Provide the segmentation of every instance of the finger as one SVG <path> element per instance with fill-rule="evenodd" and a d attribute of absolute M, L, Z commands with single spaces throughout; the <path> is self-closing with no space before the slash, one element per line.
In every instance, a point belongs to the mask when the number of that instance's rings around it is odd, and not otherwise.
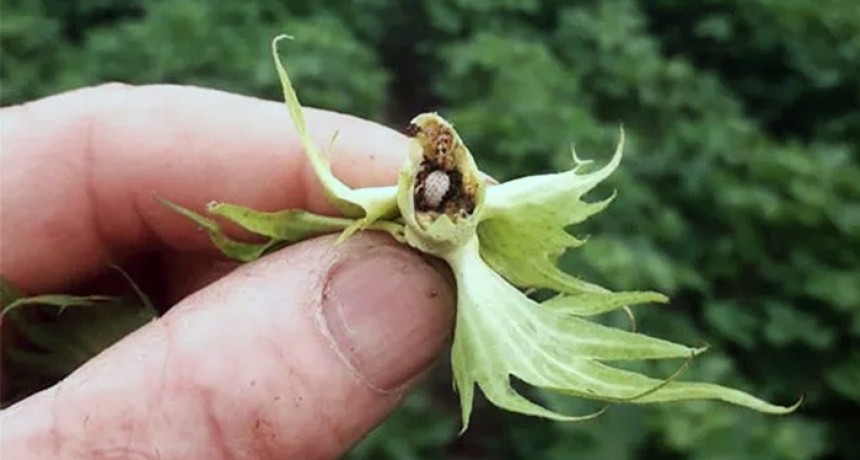
<path fill-rule="evenodd" d="M 94 359 L 58 385 L 5 410 L 0 419 L 4 427 L 2 449 L 11 459 L 98 458 L 112 454 L 126 458 L 337 458 L 382 419 L 396 404 L 406 388 L 432 361 L 446 341 L 452 320 L 453 294 L 443 277 L 419 256 L 379 234 L 362 234 L 337 247 L 329 236 L 296 245 L 245 266 L 182 302 L 162 319 L 139 330 Z"/>
<path fill-rule="evenodd" d="M 331 211 L 306 160 L 285 106 L 277 103 L 192 87 L 111 85 L 76 91 L 0 111 L 2 181 L 0 187 L 0 272 L 27 292 L 60 289 L 129 253 L 166 245 L 179 250 L 211 250 L 211 245 L 196 227 L 167 209 L 155 199 L 156 195 L 202 211 L 204 203 L 214 200 L 243 204 L 261 209 L 305 208 L 319 213 Z M 353 117 L 308 109 L 306 121 L 318 146 L 327 147 L 335 132 L 339 132 L 331 154 L 334 173 L 353 186 L 393 184 L 404 155 L 405 138 L 392 130 Z"/>

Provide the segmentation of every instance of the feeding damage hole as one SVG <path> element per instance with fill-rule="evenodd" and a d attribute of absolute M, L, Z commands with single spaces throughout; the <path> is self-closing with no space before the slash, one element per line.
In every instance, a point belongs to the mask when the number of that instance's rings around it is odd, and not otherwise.
<path fill-rule="evenodd" d="M 472 213 L 475 206 L 475 187 L 464 180 L 463 175 L 459 168 L 459 159 L 467 154 L 452 128 L 435 120 L 425 120 L 421 126 L 411 124 L 408 132 L 414 135 L 422 145 L 424 160 L 419 166 L 414 191 L 414 202 L 416 210 L 423 212 L 429 211 L 464 217 Z"/>

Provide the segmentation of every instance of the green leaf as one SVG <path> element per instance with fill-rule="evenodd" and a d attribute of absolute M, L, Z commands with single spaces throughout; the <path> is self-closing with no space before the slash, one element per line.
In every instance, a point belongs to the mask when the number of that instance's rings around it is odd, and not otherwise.
<path fill-rule="evenodd" d="M 74 354 L 68 353 L 72 348 L 68 342 L 57 342 L 55 350 L 58 352 L 52 353 L 36 352 L 10 347 L 5 351 L 8 361 L 16 366 L 16 372 L 21 372 L 25 366 L 27 373 L 36 374 L 30 376 L 31 378 L 37 375 L 41 377 L 56 378 L 68 375 L 72 372 L 84 362 L 88 356 L 83 352 L 79 352 Z"/>
<path fill-rule="evenodd" d="M 245 262 L 255 260 L 280 241 L 271 238 L 267 243 L 260 244 L 240 242 L 227 237 L 223 230 L 218 223 L 189 209 L 183 207 L 168 200 L 160 198 L 160 201 L 171 209 L 189 219 L 204 229 L 208 234 L 212 242 L 227 256 L 237 260 Z"/>
<path fill-rule="evenodd" d="M 93 308 L 76 309 L 59 312 L 54 318 L 43 318 L 37 321 L 20 314 L 21 310 L 11 311 L 9 317 L 12 323 L 29 345 L 37 347 L 37 351 L 26 350 L 18 346 L 11 346 L 6 350 L 13 363 L 33 367 L 46 367 L 40 372 L 58 379 L 63 377 L 107 347 L 148 322 L 155 318 L 153 311 L 143 303 L 139 304 L 123 299 L 112 298 L 91 304 L 84 301 L 76 302 L 75 306 L 93 306 Z M 28 298 L 28 304 L 56 306 L 56 303 L 45 302 L 47 296 L 36 296 Z M 20 373 L 21 369 L 15 368 Z"/>
<path fill-rule="evenodd" d="M 62 378 L 107 347 L 156 317 L 158 312 L 147 296 L 122 268 L 115 266 L 116 270 L 127 280 L 137 296 L 137 302 L 111 296 L 77 296 L 52 294 L 20 297 L 5 305 L 0 314 L 0 318 L 8 318 L 21 339 L 5 343 L 3 349 L 4 357 L 9 365 L 4 376 L 4 385 L 8 385 L 9 392 L 1 403 L 5 404 L 31 393 L 35 389 L 47 386 Z M 25 306 L 49 307 L 47 312 L 43 308 L 38 315 L 28 315 Z M 17 293 L 12 284 L 0 277 L 4 293 Z M 4 300 L 12 297 L 4 295 Z M 52 311 L 55 315 L 46 315 Z"/>
<path fill-rule="evenodd" d="M 111 267 L 121 275 L 129 285 L 141 303 L 142 311 L 151 318 L 156 318 L 159 314 L 159 312 L 150 298 L 133 279 L 128 272 L 118 265 L 112 265 Z"/>
<path fill-rule="evenodd" d="M 68 295 L 48 294 L 28 297 L 24 298 L 20 298 L 5 306 L 0 313 L 0 319 L 14 310 L 27 305 L 43 305 L 57 307 L 60 312 L 70 307 L 95 307 L 98 303 L 113 300 L 113 297 L 96 295 L 90 296 L 76 296 Z"/>
<path fill-rule="evenodd" d="M 0 275 L 0 305 L 8 305 L 18 299 L 23 297 L 22 293 L 8 280 L 4 277 Z"/>
<path fill-rule="evenodd" d="M 241 206 L 223 203 L 211 203 L 207 208 L 210 213 L 221 216 L 252 232 L 286 243 L 298 242 L 311 237 L 342 231 L 356 223 L 356 219 L 351 219 L 318 215 L 302 210 L 287 210 L 272 212 L 262 212 Z M 365 228 L 386 231 L 397 239 L 402 239 L 403 231 L 402 225 L 385 221 L 376 221 Z"/>
<path fill-rule="evenodd" d="M 282 241 L 289 242 L 300 241 L 307 238 L 321 234 L 342 231 L 355 221 L 354 220 L 341 218 L 316 215 L 302 210 L 287 210 L 272 212 L 264 212 L 237 205 L 214 202 L 208 205 L 207 209 L 210 213 L 224 217 L 229 220 L 254 233 Z"/>
<path fill-rule="evenodd" d="M 72 332 L 67 328 L 58 328 L 55 323 L 48 321 L 36 321 L 18 314 L 18 312 L 10 312 L 9 318 L 24 339 L 30 344 L 45 350 L 44 354 L 52 355 L 50 359 L 56 362 L 56 367 L 65 367 L 69 372 L 92 356 L 84 346 L 69 339 L 68 335 Z M 59 317 L 64 320 L 71 315 L 64 315 Z M 18 347 L 12 346 L 9 350 L 14 350 Z M 90 334 L 96 334 L 91 329 Z"/>

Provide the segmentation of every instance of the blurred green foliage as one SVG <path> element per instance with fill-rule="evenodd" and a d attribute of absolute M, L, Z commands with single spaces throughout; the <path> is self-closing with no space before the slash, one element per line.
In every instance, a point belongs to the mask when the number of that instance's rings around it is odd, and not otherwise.
<path fill-rule="evenodd" d="M 714 351 L 695 361 L 687 376 L 735 385 L 784 404 L 805 393 L 808 400 L 797 414 L 774 418 L 711 402 L 617 407 L 598 420 L 577 424 L 560 424 L 508 414 L 479 403 L 470 432 L 458 438 L 456 403 L 445 366 L 387 422 L 358 446 L 350 458 L 399 459 L 440 458 L 616 459 L 635 458 L 758 459 L 854 458 L 860 450 L 860 151 L 860 11 L 855 0 L 652 0 L 564 1 L 550 0 L 440 0 L 429 2 L 352 1 L 56 0 L 4 0 L 0 25 L 0 100 L 4 106 L 84 85 L 113 81 L 194 84 L 273 99 L 280 97 L 267 46 L 274 35 L 285 31 L 297 37 L 283 50 L 301 97 L 306 104 L 356 114 L 400 128 L 416 113 L 435 109 L 454 121 L 484 168 L 501 179 L 568 168 L 572 141 L 581 157 L 607 160 L 622 122 L 630 139 L 625 162 L 610 184 L 620 192 L 612 207 L 575 232 L 592 235 L 588 245 L 564 258 L 569 270 L 615 289 L 657 288 L 672 296 L 672 306 L 639 311 L 640 327 L 653 334 L 694 344 L 707 341 Z M 580 412 L 582 402 L 535 393 L 534 397 L 557 408 Z"/>

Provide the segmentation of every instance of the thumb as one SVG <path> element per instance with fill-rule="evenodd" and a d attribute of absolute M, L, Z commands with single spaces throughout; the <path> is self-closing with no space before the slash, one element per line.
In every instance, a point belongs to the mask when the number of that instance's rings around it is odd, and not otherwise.
<path fill-rule="evenodd" d="M 418 255 L 384 236 L 364 233 L 336 246 L 332 237 L 319 238 L 290 247 L 241 268 L 181 302 L 161 319 L 145 326 L 95 358 L 60 383 L 2 412 L 2 453 L 4 458 L 132 458 L 332 458 L 340 455 L 377 424 L 395 407 L 407 387 L 427 368 L 446 343 L 453 319 L 453 294 L 444 277 Z"/>

